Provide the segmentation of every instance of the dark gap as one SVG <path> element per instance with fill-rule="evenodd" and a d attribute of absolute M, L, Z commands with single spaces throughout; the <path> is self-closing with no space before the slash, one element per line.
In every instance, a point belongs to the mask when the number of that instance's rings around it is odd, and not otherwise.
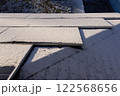
<path fill-rule="evenodd" d="M 90 27 L 86 26 L 0 26 L 0 27 L 4 27 L 17 28 L 56 28 L 54 27 L 59 28 L 63 27 L 62 28 L 66 27 L 69 28 L 69 27 L 72 28 L 70 27 L 74 28 L 78 27 L 82 29 L 112 29 L 112 27 L 110 26 L 101 26 L 97 27 L 91 26 Z"/>
<path fill-rule="evenodd" d="M 2 66 L 4 67 L 0 67 L 0 80 L 7 80 L 7 79 L 11 73 L 12 73 L 15 68 L 15 66 Z"/>
<path fill-rule="evenodd" d="M 119 16 L 118 18 L 103 18 L 106 20 L 120 20 Z"/>
<path fill-rule="evenodd" d="M 103 13 L 108 12 L 106 13 L 110 12 L 114 12 L 114 11 L 108 0 L 83 0 L 84 5 L 85 13 Z"/>
<path fill-rule="evenodd" d="M 57 42 L 59 43 L 46 42 L 31 42 L 17 41 L 12 41 L 10 42 L 0 42 L 0 44 L 32 44 L 36 46 L 37 44 L 37 46 L 46 47 L 80 47 L 81 45 L 81 44 L 67 43 Z"/>
<path fill-rule="evenodd" d="M 84 43 L 85 37 L 83 31 L 84 30 L 79 28 L 80 35 L 83 42 L 84 45 Z"/>

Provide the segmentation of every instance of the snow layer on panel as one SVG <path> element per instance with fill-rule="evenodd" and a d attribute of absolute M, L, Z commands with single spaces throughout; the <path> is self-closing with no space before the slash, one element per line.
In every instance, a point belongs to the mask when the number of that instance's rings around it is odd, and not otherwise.
<path fill-rule="evenodd" d="M 35 13 L 37 14 L 32 14 L 27 17 L 27 18 L 36 19 L 41 19 L 45 18 L 43 19 L 47 18 L 45 19 L 50 18 L 48 19 L 53 18 L 64 18 L 62 19 L 69 18 L 67 19 L 72 18 L 76 19 L 75 18 L 77 19 L 78 18 L 106 18 L 113 19 L 120 18 L 120 14 L 118 13 L 83 13 L 85 14 L 81 13 L 79 13 L 75 14 L 77 13 L 67 14 L 68 13 L 64 14 L 56 13 L 57 14 L 53 13 L 49 14 L 41 13 L 42 14 Z"/>
<path fill-rule="evenodd" d="M 47 68 L 56 64 L 67 58 L 69 58 L 69 56 L 74 54 L 78 52 L 79 50 L 71 48 L 66 47 L 62 48 L 50 47 L 52 48 L 48 47 L 35 47 L 31 54 L 30 55 L 30 56 L 27 61 L 21 69 L 21 72 L 20 75 L 21 73 L 20 77 L 21 75 L 20 79 L 25 79 L 31 77 L 31 75 L 35 74 L 45 69 L 47 69 Z"/>
<path fill-rule="evenodd" d="M 92 79 L 96 80 L 100 79 L 101 80 L 106 79 L 104 80 L 110 79 L 117 80 L 115 79 L 120 79 L 120 34 L 119 30 L 114 34 L 109 35 L 111 36 L 106 37 L 102 40 L 100 42 L 96 43 L 95 44 L 88 47 L 83 50 L 79 50 L 77 53 L 67 56 L 70 58 L 64 58 L 64 59 L 60 61 L 55 63 L 55 65 L 51 66 L 48 67 L 40 71 L 37 71 L 34 75 L 33 73 L 29 78 L 26 79 L 46 79 L 50 80 L 57 79 L 71 79 L 69 80 L 76 79 L 81 80 L 88 79 L 86 80 Z M 25 67 L 24 67 L 22 71 L 21 72 L 25 71 L 27 72 L 25 68 L 29 67 L 28 68 L 28 69 L 31 67 L 27 66 Z M 52 59 L 52 56 L 49 55 L 49 59 L 51 57 Z M 107 31 L 102 32 L 106 34 Z M 90 37 L 93 37 L 97 35 L 94 35 Z M 30 64 L 35 64 L 34 62 Z M 118 27 L 120 28 L 120 24 Z M 46 61 L 47 63 L 47 59 L 45 59 Z M 111 30 L 114 31 L 114 29 Z M 91 38 L 90 38 L 91 40 L 93 39 Z M 30 72 L 32 73 L 32 70 Z M 43 63 L 38 63 L 41 64 Z M 45 62 L 44 64 L 46 64 Z M 62 53 L 62 50 L 61 51 Z M 34 70 L 33 72 L 34 73 Z M 24 74 L 23 75 L 24 77 Z"/>
<path fill-rule="evenodd" d="M 4 32 L 4 31 L 8 29 L 6 28 L 4 28 L 0 27 L 0 34 Z"/>
<path fill-rule="evenodd" d="M 0 35 L 0 42 L 9 42 L 16 41 L 31 42 L 44 43 L 42 42 L 47 43 L 59 43 L 57 44 L 61 43 L 66 44 L 64 43 L 71 44 L 80 44 L 81 46 L 82 42 L 79 30 L 78 28 L 67 28 L 63 27 L 65 28 L 11 28 L 4 33 Z"/>
<path fill-rule="evenodd" d="M 0 67 L 9 66 L 16 66 L 14 67 L 18 66 L 21 61 L 24 57 L 27 52 L 31 46 L 32 45 L 22 45 L 8 44 L 0 44 Z"/>
<path fill-rule="evenodd" d="M 106 20 L 115 26 L 119 24 L 120 24 L 120 20 Z"/>
<path fill-rule="evenodd" d="M 0 13 L 0 18 L 24 18 L 30 15 L 31 14 L 25 13 Z"/>
<path fill-rule="evenodd" d="M 82 29 L 84 30 L 80 30 L 83 41 L 84 45 L 82 46 L 87 47 L 89 47 L 87 46 L 93 45 L 100 42 L 100 41 L 113 34 L 113 31 L 109 29 Z"/>
<path fill-rule="evenodd" d="M 21 27 L 26 26 L 26 27 L 28 26 L 32 26 L 36 27 L 34 26 L 40 27 L 40 26 L 42 27 L 47 26 L 51 27 L 55 26 L 60 27 L 64 26 L 71 27 L 90 28 L 102 28 L 100 27 L 107 28 L 112 28 L 112 25 L 107 22 L 103 19 L 99 18 L 100 19 L 94 19 L 86 18 L 82 19 L 84 18 L 80 19 L 0 19 L 0 26 L 18 26 L 16 27 L 20 26 L 18 27 L 23 26 Z"/>

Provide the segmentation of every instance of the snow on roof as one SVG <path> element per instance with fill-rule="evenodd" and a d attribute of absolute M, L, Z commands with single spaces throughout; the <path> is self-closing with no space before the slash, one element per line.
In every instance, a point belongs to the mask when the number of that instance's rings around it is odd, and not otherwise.
<path fill-rule="evenodd" d="M 31 14 L 21 13 L 9 13 L 11 14 L 5 13 L 1 13 L 0 16 L 0 59 L 0 70 L 6 70 L 4 71 L 0 71 L 0 79 L 10 79 L 17 75 L 17 71 L 19 70 L 20 74 L 16 79 L 46 79 L 50 80 L 57 79 L 61 80 L 62 79 L 77 79 L 81 80 L 86 79 L 120 79 L 120 71 L 119 73 L 120 65 L 120 53 L 119 55 L 120 47 L 120 32 L 119 34 L 120 26 L 120 13 L 98 13 L 64 14 L 37 14 L 29 13 Z"/>

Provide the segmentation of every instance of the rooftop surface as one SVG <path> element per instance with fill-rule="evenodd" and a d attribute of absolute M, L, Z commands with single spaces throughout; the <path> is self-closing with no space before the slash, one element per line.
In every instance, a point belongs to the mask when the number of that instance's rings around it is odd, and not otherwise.
<path fill-rule="evenodd" d="M 59 80 L 64 79 L 70 80 L 75 79 L 79 80 L 90 79 L 120 79 L 120 53 L 119 55 L 120 49 L 120 32 L 119 34 L 120 28 L 120 13 L 93 13 L 59 14 L 44 14 L 22 13 L 0 13 L 0 59 L 0 79 L 13 79 L 16 75 L 18 77 L 14 79 L 23 79 L 29 80 L 30 79 L 47 80 L 51 80 L 55 79 Z"/>

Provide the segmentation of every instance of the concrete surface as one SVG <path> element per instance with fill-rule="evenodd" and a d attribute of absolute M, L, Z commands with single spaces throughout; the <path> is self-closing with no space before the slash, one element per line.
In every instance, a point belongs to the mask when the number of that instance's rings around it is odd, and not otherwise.
<path fill-rule="evenodd" d="M 6 31 L 2 34 L 0 36 L 0 42 L 11 42 L 15 41 L 18 42 L 16 41 L 23 42 L 33 42 L 42 43 L 46 44 L 46 43 L 50 44 L 55 43 L 59 45 L 59 43 L 64 44 L 62 45 L 68 44 L 66 45 L 70 44 L 69 45 L 75 44 L 73 45 L 77 44 L 75 45 L 82 45 L 82 42 L 79 30 L 78 28 L 67 28 L 63 27 L 65 28 L 11 28 Z"/>

